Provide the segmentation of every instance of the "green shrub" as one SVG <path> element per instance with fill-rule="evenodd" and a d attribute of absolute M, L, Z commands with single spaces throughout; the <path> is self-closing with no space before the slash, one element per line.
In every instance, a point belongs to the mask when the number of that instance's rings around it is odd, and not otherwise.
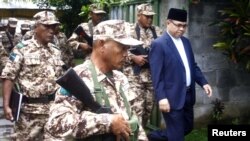
<path fill-rule="evenodd" d="M 231 6 L 223 9 L 218 12 L 221 14 L 221 19 L 217 21 L 213 24 L 218 26 L 220 30 L 219 38 L 220 40 L 216 42 L 213 46 L 215 49 L 222 50 L 225 55 L 233 62 L 238 65 L 243 67 L 247 70 L 250 71 L 250 39 L 249 41 L 250 35 L 250 0 L 231 0 Z"/>

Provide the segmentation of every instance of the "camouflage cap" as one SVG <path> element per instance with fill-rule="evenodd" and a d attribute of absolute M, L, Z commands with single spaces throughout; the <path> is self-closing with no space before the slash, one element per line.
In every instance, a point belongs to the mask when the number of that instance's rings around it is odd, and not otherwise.
<path fill-rule="evenodd" d="M 47 25 L 56 24 L 60 24 L 60 23 L 54 13 L 50 11 L 42 11 L 37 13 L 33 16 L 33 17 L 36 23 L 46 24 Z"/>
<path fill-rule="evenodd" d="M 156 14 L 153 10 L 152 6 L 148 3 L 144 4 L 142 4 L 137 6 L 137 12 L 138 14 L 149 15 L 150 16 L 151 15 L 155 15 Z"/>
<path fill-rule="evenodd" d="M 8 21 L 8 25 L 13 28 L 16 28 L 18 20 L 15 18 L 9 18 Z"/>
<path fill-rule="evenodd" d="M 106 13 L 103 9 L 103 7 L 99 4 L 92 4 L 89 6 L 90 10 L 91 11 L 96 14 L 103 14 L 101 13 L 105 14 Z"/>
<path fill-rule="evenodd" d="M 31 21 L 26 20 L 22 22 L 24 23 L 21 24 L 21 30 L 30 30 L 31 29 L 30 22 Z"/>
<path fill-rule="evenodd" d="M 124 22 L 126 21 L 120 20 L 108 20 L 100 23 L 94 28 L 93 36 L 93 40 L 101 39 L 105 40 L 108 39 L 112 39 L 124 45 L 132 46 L 141 45 L 143 42 L 140 41 L 131 37 L 130 35 L 130 31 L 131 31 L 129 23 Z"/>

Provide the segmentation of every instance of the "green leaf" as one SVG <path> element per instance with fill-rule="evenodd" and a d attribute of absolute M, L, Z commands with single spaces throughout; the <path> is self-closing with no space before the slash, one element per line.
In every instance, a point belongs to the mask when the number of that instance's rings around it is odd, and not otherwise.
<path fill-rule="evenodd" d="M 214 44 L 213 43 L 213 47 L 216 49 L 222 49 L 220 50 L 228 49 L 228 45 L 224 42 L 218 42 Z"/>
<path fill-rule="evenodd" d="M 250 71 L 250 60 L 248 60 L 246 65 L 246 69 Z"/>

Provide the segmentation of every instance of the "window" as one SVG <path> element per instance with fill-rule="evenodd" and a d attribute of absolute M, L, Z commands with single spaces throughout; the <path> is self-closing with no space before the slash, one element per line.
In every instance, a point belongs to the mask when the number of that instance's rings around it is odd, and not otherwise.
<path fill-rule="evenodd" d="M 136 22 L 136 16 L 137 12 L 136 10 L 136 6 L 143 3 L 151 3 L 153 7 L 154 11 L 156 14 L 156 16 L 154 16 L 154 23 L 152 24 L 159 26 L 160 15 L 159 12 L 161 0 L 150 0 L 152 1 L 144 0 L 131 0 L 126 3 L 122 5 L 118 2 L 115 2 L 117 3 L 111 5 L 110 15 L 110 19 L 122 19 L 132 23 Z"/>

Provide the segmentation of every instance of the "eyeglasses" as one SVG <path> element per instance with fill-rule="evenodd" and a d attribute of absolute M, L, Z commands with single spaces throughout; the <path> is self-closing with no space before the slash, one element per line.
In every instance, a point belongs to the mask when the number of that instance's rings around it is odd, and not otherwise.
<path fill-rule="evenodd" d="M 188 25 L 186 24 L 180 24 L 174 23 L 171 19 L 170 22 L 178 28 L 182 28 L 181 27 L 185 29 Z"/>

